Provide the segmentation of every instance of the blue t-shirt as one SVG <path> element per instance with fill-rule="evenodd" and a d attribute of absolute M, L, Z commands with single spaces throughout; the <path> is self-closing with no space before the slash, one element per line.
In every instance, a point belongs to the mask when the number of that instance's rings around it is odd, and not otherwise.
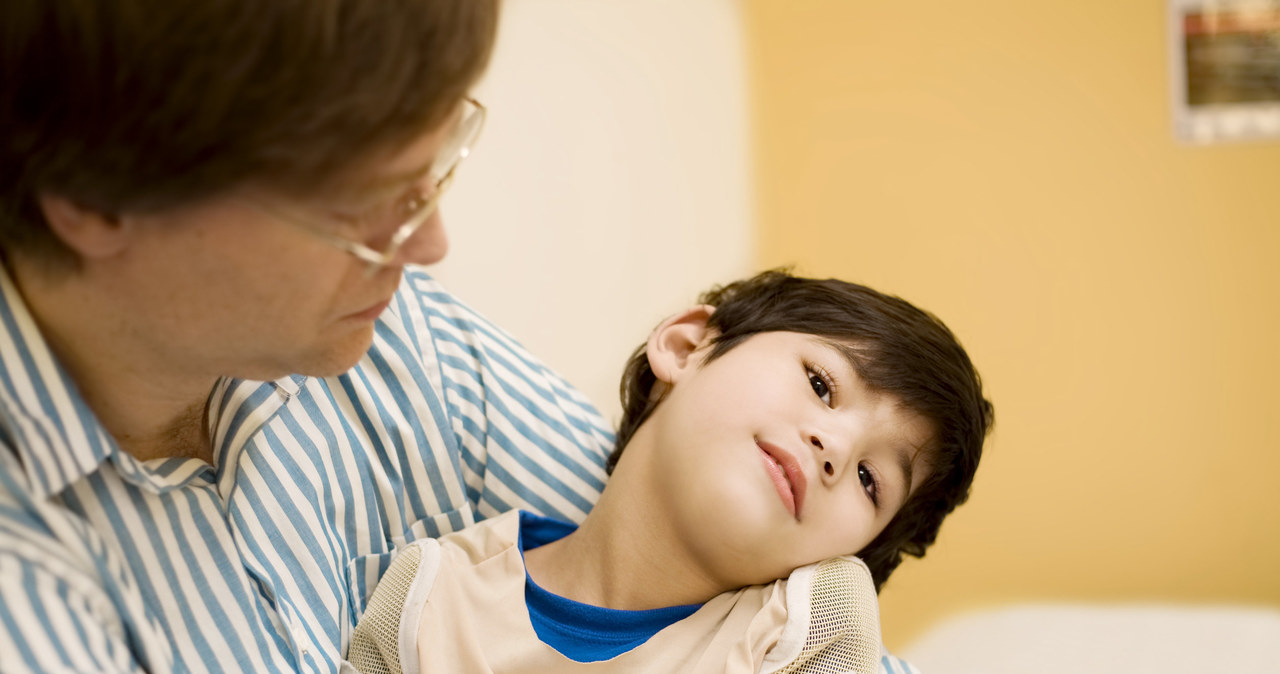
<path fill-rule="evenodd" d="M 607 660 L 641 645 L 662 629 L 693 614 L 701 605 L 695 604 L 636 611 L 610 609 L 577 602 L 554 594 L 540 587 L 531 579 L 526 570 L 525 599 L 533 627 L 540 640 L 570 659 L 579 662 L 593 662 Z M 520 515 L 519 547 L 522 553 L 564 537 L 576 529 L 574 524 L 522 511 Z"/>

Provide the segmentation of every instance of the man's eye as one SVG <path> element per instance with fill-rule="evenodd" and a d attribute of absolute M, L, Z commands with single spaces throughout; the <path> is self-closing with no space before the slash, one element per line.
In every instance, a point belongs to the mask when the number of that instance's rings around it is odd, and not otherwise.
<path fill-rule="evenodd" d="M 398 223 L 409 217 L 423 206 L 427 200 L 425 194 L 418 186 L 414 186 L 396 196 L 382 195 L 375 199 L 366 199 L 356 204 L 342 208 L 332 209 L 330 213 L 333 219 L 345 226 L 348 230 L 361 229 L 376 229 L 390 222 Z"/>
<path fill-rule="evenodd" d="M 810 371 L 808 376 L 810 384 L 815 394 L 825 403 L 830 405 L 830 386 L 824 378 L 816 372 Z"/>
<path fill-rule="evenodd" d="M 402 196 L 395 202 L 393 209 L 395 217 L 399 219 L 406 219 L 410 217 L 424 206 L 427 201 L 425 194 L 419 189 L 415 187 L 414 189 Z"/>

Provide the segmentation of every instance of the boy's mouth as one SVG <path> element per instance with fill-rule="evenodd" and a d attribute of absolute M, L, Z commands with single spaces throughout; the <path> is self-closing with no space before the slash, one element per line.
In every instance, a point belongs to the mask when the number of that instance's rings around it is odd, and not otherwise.
<path fill-rule="evenodd" d="M 800 520 L 808 480 L 795 457 L 782 448 L 762 440 L 757 440 L 757 445 L 761 453 L 761 459 L 784 504 L 796 520 Z"/>

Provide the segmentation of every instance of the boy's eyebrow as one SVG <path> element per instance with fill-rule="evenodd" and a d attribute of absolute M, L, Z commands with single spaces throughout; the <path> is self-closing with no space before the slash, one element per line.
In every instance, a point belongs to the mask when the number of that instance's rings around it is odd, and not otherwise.
<path fill-rule="evenodd" d="M 906 504 L 909 498 L 913 481 L 913 463 L 912 456 L 903 445 L 898 445 L 895 449 L 895 456 L 897 465 L 904 478 L 899 509 Z"/>
<path fill-rule="evenodd" d="M 861 380 L 860 372 L 862 364 L 861 359 L 853 345 L 845 343 L 829 338 L 822 337 L 818 340 L 824 345 L 840 354 L 854 373 L 859 375 L 859 380 Z"/>

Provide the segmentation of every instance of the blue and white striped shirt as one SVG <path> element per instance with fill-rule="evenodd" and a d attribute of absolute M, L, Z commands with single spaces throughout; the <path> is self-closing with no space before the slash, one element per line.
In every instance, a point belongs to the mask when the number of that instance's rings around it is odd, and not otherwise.
<path fill-rule="evenodd" d="M 11 283 L 5 277 L 0 319 L 0 647 L 0 667 L 7 671 L 337 671 L 362 605 L 396 548 L 421 536 L 438 536 L 515 506 L 580 522 L 602 488 L 613 434 L 588 402 L 503 333 L 455 301 L 421 271 L 409 271 L 391 308 L 378 323 L 373 348 L 350 373 L 334 378 L 292 377 L 269 383 L 225 380 L 214 389 L 208 409 L 217 467 L 190 458 L 140 462 L 121 451 L 95 418 L 49 350 Z"/>
<path fill-rule="evenodd" d="M 182 457 L 140 462 L 118 449 L 54 358 L 13 285 L 0 271 L 0 672 L 351 671 L 342 658 L 365 601 L 397 548 L 422 536 L 438 536 L 515 507 L 579 523 L 602 490 L 613 434 L 590 403 L 500 330 L 459 303 L 420 270 L 409 270 L 391 307 L 378 322 L 372 348 L 350 373 L 330 378 L 289 377 L 270 383 L 225 379 L 213 390 L 207 409 L 216 465 Z"/>

